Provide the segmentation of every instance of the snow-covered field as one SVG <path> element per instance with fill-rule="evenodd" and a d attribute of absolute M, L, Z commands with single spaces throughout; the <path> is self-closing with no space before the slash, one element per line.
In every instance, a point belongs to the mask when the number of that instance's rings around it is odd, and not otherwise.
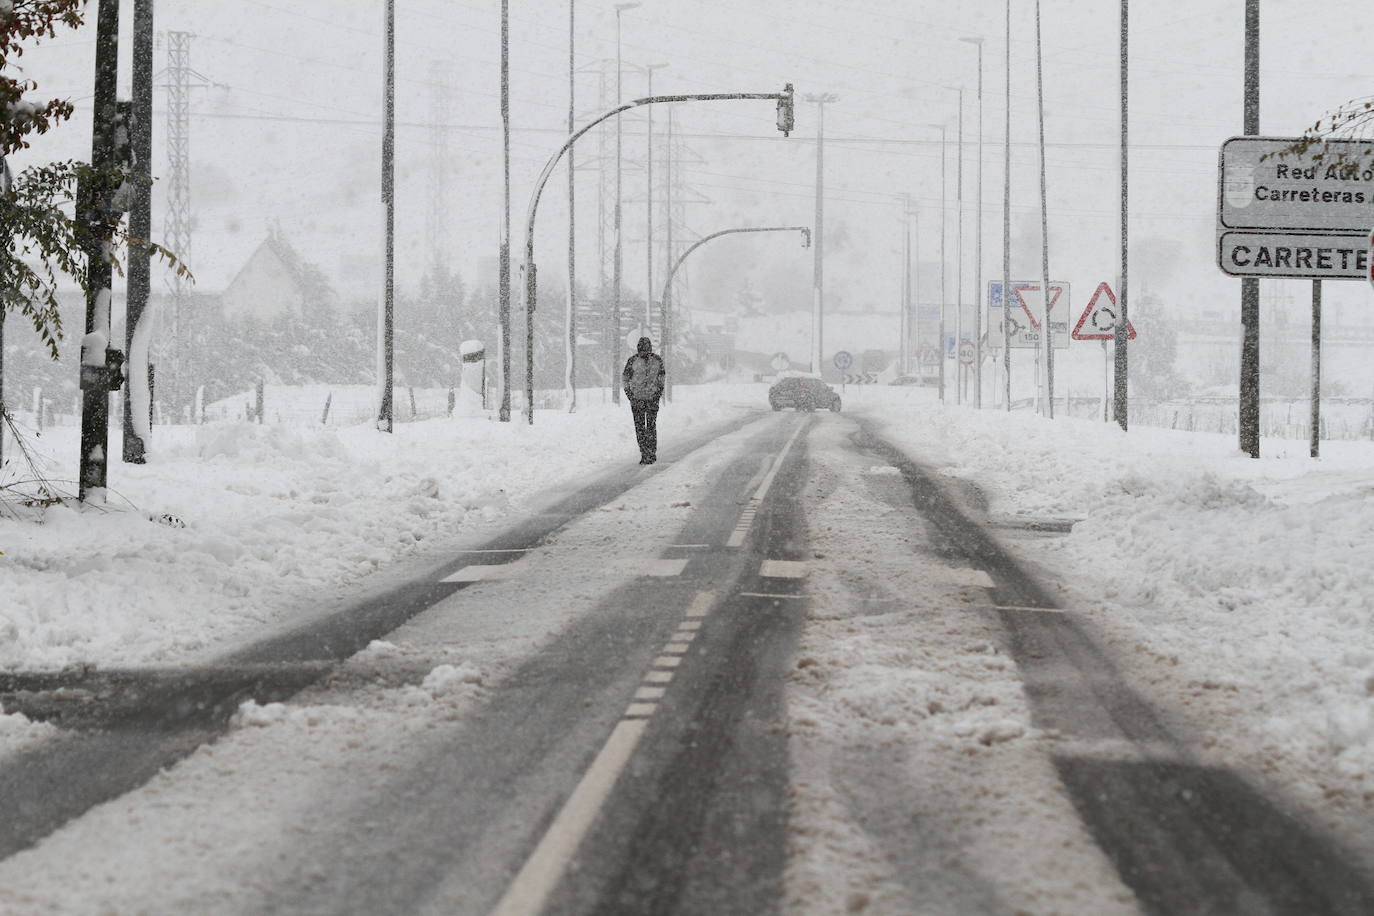
<path fill-rule="evenodd" d="M 1374 442 L 1327 442 L 1320 461 L 1308 459 L 1306 442 L 1265 441 L 1261 461 L 1241 456 L 1231 436 L 1140 428 L 1127 433 L 1101 422 L 941 407 L 922 389 L 849 388 L 845 404 L 918 459 L 982 490 L 991 522 L 1075 519 L 1064 536 L 1014 539 L 1008 543 L 1098 633 L 1145 695 L 1176 715 L 1175 726 L 1215 761 L 1263 775 L 1336 825 L 1358 825 L 1374 807 L 1374 607 L 1369 538 L 1374 529 Z M 244 635 L 278 625 L 365 584 L 369 577 L 442 555 L 443 546 L 474 539 L 559 493 L 561 488 L 617 462 L 632 467 L 636 450 L 626 409 L 594 404 L 573 415 L 541 411 L 534 427 L 473 417 L 402 424 L 391 437 L 366 428 L 298 429 L 237 423 L 159 430 L 154 461 L 145 467 L 112 465 L 109 512 L 48 508 L 39 522 L 0 518 L 0 669 L 51 669 L 73 664 L 161 665 L 207 658 Z M 685 388 L 662 416 L 664 446 L 764 403 L 761 385 Z M 75 431 L 56 429 L 40 440 L 55 479 L 74 477 Z M 853 666 L 882 670 L 887 649 L 879 640 L 852 640 L 845 650 Z M 0 743 L 14 747 L 43 733 L 16 715 L 0 717 Z M 855 704 L 871 706 L 883 692 L 863 678 L 849 678 Z M 149 520 L 165 513 L 185 521 L 184 529 Z"/>

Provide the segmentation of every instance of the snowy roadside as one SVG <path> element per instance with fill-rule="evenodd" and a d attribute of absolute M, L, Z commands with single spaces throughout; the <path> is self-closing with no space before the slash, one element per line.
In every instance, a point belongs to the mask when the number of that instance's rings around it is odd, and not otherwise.
<path fill-rule="evenodd" d="M 228 641 L 280 624 L 360 585 L 360 580 L 403 561 L 417 559 L 547 500 L 569 485 L 619 462 L 632 470 L 637 452 L 628 409 L 593 403 L 572 415 L 541 411 L 534 426 L 471 417 L 400 424 L 390 437 L 363 426 L 338 429 L 238 423 L 157 428 L 153 460 L 146 466 L 112 464 L 110 512 L 82 512 L 56 505 L 43 512 L 40 524 L 0 515 L 0 670 L 50 670 L 72 665 L 123 666 L 175 664 L 209 657 Z M 739 410 L 682 387 L 661 416 L 663 446 L 739 415 Z M 75 478 L 76 429 L 56 428 L 37 441 L 51 479 Z M 184 529 L 149 520 L 165 514 L 184 521 Z"/>
<path fill-rule="evenodd" d="M 1369 573 L 1369 537 L 1374 528 L 1374 442 L 1326 442 L 1320 462 L 1309 459 L 1306 443 L 1265 441 L 1260 461 L 1239 454 L 1232 437 L 1137 427 L 1125 435 L 1114 425 L 1072 419 L 1049 422 L 1024 413 L 946 409 L 904 401 L 900 421 L 878 395 L 864 409 L 886 437 L 948 476 L 973 482 L 987 498 L 990 524 L 1074 518 L 1072 531 L 1061 537 L 1002 539 L 1031 563 L 1109 640 L 1127 676 L 1139 679 L 1147 694 L 1183 718 L 1177 723 L 1205 761 L 1243 767 L 1357 839 L 1374 808 L 1374 580 Z"/>

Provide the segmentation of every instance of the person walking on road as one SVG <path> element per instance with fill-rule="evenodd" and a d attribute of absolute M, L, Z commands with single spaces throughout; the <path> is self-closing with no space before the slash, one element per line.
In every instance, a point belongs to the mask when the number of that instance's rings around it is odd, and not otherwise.
<path fill-rule="evenodd" d="M 666 370 L 662 358 L 653 352 L 651 339 L 642 336 L 638 341 L 636 354 L 629 358 L 622 373 L 623 391 L 630 404 L 634 421 L 637 442 L 641 453 L 641 464 L 652 464 L 656 461 L 657 442 L 656 421 L 660 399 L 665 387 Z"/>

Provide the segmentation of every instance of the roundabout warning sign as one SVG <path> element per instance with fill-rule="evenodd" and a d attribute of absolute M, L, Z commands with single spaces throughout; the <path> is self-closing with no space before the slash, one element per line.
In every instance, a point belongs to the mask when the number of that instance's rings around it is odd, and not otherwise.
<path fill-rule="evenodd" d="M 1076 340 L 1113 340 L 1119 317 L 1116 297 L 1107 282 L 1100 282 L 1091 299 L 1074 328 L 1071 337 Z M 1128 319 L 1127 324 L 1127 337 L 1135 340 L 1137 333 Z"/>

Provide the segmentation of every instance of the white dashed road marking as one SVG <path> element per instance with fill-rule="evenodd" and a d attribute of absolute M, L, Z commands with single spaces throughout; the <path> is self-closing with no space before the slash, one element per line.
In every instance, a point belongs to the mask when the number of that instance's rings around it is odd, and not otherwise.
<path fill-rule="evenodd" d="M 807 574 L 807 567 L 806 563 L 798 561 L 770 560 L 764 560 L 761 566 L 760 575 L 766 578 L 804 578 Z"/>

